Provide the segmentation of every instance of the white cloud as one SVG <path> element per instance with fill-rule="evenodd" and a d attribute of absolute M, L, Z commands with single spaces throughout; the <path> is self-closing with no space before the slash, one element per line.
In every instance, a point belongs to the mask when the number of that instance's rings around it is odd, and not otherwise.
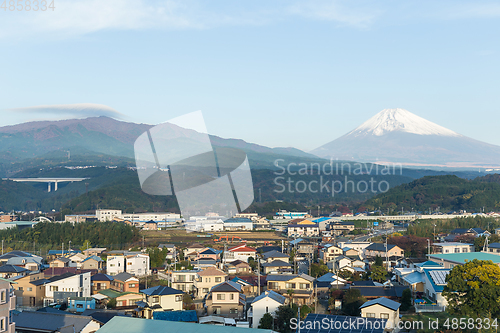
<path fill-rule="evenodd" d="M 63 38 L 81 35 L 106 30 L 188 29 L 206 29 L 226 25 L 260 25 L 298 17 L 333 21 L 356 27 L 369 25 L 379 11 L 372 12 L 369 8 L 365 9 L 354 8 L 343 1 L 298 1 L 292 2 L 279 0 L 273 1 L 234 2 L 230 1 L 204 2 L 197 0 L 54 0 L 55 10 L 39 11 L 17 11 L 1 13 L 2 17 L 0 21 L 0 37 L 25 37 Z"/>

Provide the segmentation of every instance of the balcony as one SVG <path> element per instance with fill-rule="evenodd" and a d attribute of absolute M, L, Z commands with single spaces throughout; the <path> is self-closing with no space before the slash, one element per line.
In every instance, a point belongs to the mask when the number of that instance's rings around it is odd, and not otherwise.
<path fill-rule="evenodd" d="M 16 297 L 13 293 L 10 295 L 9 302 L 9 310 L 13 310 L 16 309 Z"/>

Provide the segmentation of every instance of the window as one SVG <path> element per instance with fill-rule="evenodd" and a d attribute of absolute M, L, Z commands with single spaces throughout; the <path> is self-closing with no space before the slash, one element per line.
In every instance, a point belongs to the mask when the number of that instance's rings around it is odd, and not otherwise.
<path fill-rule="evenodd" d="M 217 300 L 225 300 L 225 294 L 217 294 Z"/>
<path fill-rule="evenodd" d="M 6 303 L 7 301 L 7 294 L 5 289 L 4 289 L 0 291 L 0 303 Z"/>
<path fill-rule="evenodd" d="M 234 300 L 234 295 L 232 292 L 230 295 L 230 300 Z"/>
<path fill-rule="evenodd" d="M 153 302 L 154 303 L 158 303 L 159 301 L 159 297 L 157 296 L 155 296 L 152 298 Z"/>
<path fill-rule="evenodd" d="M 311 284 L 305 283 L 301 283 L 300 285 L 300 289 L 309 289 L 310 285 Z"/>
<path fill-rule="evenodd" d="M 266 313 L 270 312 L 269 311 L 269 309 L 267 305 L 266 307 Z"/>
<path fill-rule="evenodd" d="M 27 291 L 32 291 L 32 287 L 27 287 Z"/>
<path fill-rule="evenodd" d="M 208 293 L 209 291 L 209 289 L 207 288 L 203 288 L 203 293 Z"/>
<path fill-rule="evenodd" d="M 380 316 L 381 319 L 389 319 L 389 314 L 387 313 L 381 313 Z"/>
<path fill-rule="evenodd" d="M 135 288 L 136 286 L 136 284 L 135 283 L 131 283 L 130 285 L 129 283 L 129 288 Z"/>
<path fill-rule="evenodd" d="M 6 318 L 4 317 L 0 319 L 0 331 L 5 331 L 6 329 Z"/>
<path fill-rule="evenodd" d="M 219 307 L 214 307 L 213 310 L 213 314 L 220 314 L 221 312 L 221 308 Z"/>
<path fill-rule="evenodd" d="M 181 295 L 176 295 L 175 297 L 175 301 L 178 302 L 182 301 L 183 300 L 183 296 Z"/>
<path fill-rule="evenodd" d="M 375 318 L 375 313 L 366 313 L 366 317 L 369 318 Z"/>
<path fill-rule="evenodd" d="M 50 286 L 50 290 L 53 291 L 58 291 L 58 286 Z"/>
<path fill-rule="evenodd" d="M 76 308 L 83 308 L 83 304 L 76 304 Z"/>
<path fill-rule="evenodd" d="M 221 277 L 215 277 L 215 282 L 221 282 Z"/>
<path fill-rule="evenodd" d="M 238 309 L 237 308 L 234 308 L 230 309 L 230 314 L 238 314 Z"/>
<path fill-rule="evenodd" d="M 296 284 L 294 283 L 286 283 L 286 288 L 289 289 L 294 289 L 296 288 Z"/>

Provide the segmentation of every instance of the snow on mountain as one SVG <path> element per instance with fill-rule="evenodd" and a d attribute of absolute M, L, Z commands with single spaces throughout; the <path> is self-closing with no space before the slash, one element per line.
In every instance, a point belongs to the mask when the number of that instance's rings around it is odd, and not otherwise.
<path fill-rule="evenodd" d="M 389 132 L 398 131 L 422 135 L 460 136 L 460 134 L 429 121 L 414 114 L 404 109 L 397 108 L 395 109 L 385 109 L 380 112 L 349 133 L 348 135 L 353 134 L 357 136 L 365 134 L 372 134 L 377 136 L 381 136 Z"/>
<path fill-rule="evenodd" d="M 466 168 L 487 167 L 500 166 L 500 147 L 472 139 L 445 128 L 413 114 L 405 109 L 385 109 L 352 131 L 310 152 L 323 158 L 362 162 L 399 163 L 412 166 Z"/>

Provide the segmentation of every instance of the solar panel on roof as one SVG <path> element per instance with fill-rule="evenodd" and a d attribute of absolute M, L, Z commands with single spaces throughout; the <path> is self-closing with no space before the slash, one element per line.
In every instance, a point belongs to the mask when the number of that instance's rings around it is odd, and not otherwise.
<path fill-rule="evenodd" d="M 300 329 L 300 333 L 383 333 L 386 324 L 386 320 L 381 319 L 356 317 L 333 315 L 309 314 L 304 321 L 304 329 Z M 325 318 L 329 329 L 325 330 L 325 326 L 320 324 L 316 324 L 316 327 L 312 324 L 307 325 L 307 322 L 317 322 L 322 323 Z M 359 320 L 364 320 L 360 325 Z M 352 321 L 356 324 L 351 325 Z"/>
<path fill-rule="evenodd" d="M 436 285 L 446 285 L 446 281 L 445 280 L 447 275 L 449 271 L 447 270 L 436 270 L 432 271 L 429 271 L 429 274 Z"/>

